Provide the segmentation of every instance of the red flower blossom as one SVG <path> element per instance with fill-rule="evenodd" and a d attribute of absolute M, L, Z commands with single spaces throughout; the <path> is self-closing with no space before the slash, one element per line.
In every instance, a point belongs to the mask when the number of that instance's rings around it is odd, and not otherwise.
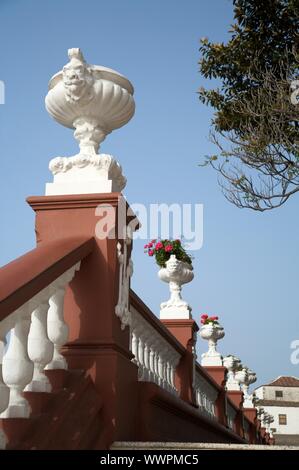
<path fill-rule="evenodd" d="M 153 250 L 149 250 L 148 253 L 149 256 L 153 256 L 154 255 L 154 251 Z"/>
<path fill-rule="evenodd" d="M 163 244 L 160 242 L 158 242 L 155 247 L 156 250 L 158 250 L 162 248 L 163 248 Z"/>
<path fill-rule="evenodd" d="M 208 317 L 208 315 L 206 314 L 202 314 L 201 317 L 203 319 L 207 319 Z"/>
<path fill-rule="evenodd" d="M 165 251 L 168 252 L 172 251 L 173 250 L 173 246 L 172 245 L 168 245 L 165 247 Z"/>

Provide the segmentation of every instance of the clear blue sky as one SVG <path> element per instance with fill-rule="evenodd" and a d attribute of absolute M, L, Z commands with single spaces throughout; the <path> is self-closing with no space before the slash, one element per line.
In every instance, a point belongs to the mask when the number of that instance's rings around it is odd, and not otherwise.
<path fill-rule="evenodd" d="M 4 264 L 34 247 L 34 216 L 24 199 L 30 195 L 43 195 L 45 183 L 51 180 L 47 162 L 55 156 L 76 154 L 77 146 L 71 131 L 53 122 L 45 110 L 44 103 L 49 78 L 67 62 L 67 48 L 80 46 L 89 62 L 113 68 L 128 77 L 135 86 L 136 115 L 128 125 L 108 136 L 101 150 L 118 158 L 128 179 L 125 195 L 130 203 L 204 203 L 204 247 L 194 254 L 195 280 L 184 289 L 185 298 L 192 304 L 195 319 L 203 312 L 219 315 L 227 335 L 218 346 L 222 353 L 236 353 L 250 367 L 258 373 L 260 384 L 282 374 L 299 375 L 299 365 L 290 364 L 290 341 L 299 339 L 298 316 L 299 305 L 298 294 L 298 197 L 291 200 L 281 209 L 263 214 L 238 209 L 228 203 L 221 194 L 214 171 L 196 166 L 202 156 L 215 150 L 208 140 L 211 111 L 199 102 L 196 93 L 199 86 L 205 84 L 198 73 L 199 37 L 206 36 L 215 41 L 226 40 L 228 27 L 232 19 L 231 0 L 109 0 L 62 0 L 0 0 L 0 79 L 6 84 L 6 104 L 0 106 L 0 202 L 1 206 L 0 265 Z M 135 273 L 132 286 L 157 315 L 160 302 L 167 299 L 167 285 L 157 280 L 157 266 L 143 254 L 143 242 L 137 240 L 134 251 Z M 198 354 L 206 350 L 206 344 L 199 339 Z"/>

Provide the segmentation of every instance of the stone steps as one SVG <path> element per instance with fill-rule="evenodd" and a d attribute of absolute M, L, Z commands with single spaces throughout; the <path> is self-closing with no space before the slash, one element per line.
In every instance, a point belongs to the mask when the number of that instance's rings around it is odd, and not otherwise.
<path fill-rule="evenodd" d="M 110 450 L 120 450 L 124 451 L 137 450 L 163 451 L 168 450 L 172 451 L 205 450 L 242 450 L 246 451 L 253 450 L 265 450 L 269 451 L 274 450 L 299 450 L 299 446 L 280 446 L 272 445 L 274 446 L 262 445 L 234 444 L 216 443 L 201 443 L 179 442 L 114 442 L 110 448 Z"/>

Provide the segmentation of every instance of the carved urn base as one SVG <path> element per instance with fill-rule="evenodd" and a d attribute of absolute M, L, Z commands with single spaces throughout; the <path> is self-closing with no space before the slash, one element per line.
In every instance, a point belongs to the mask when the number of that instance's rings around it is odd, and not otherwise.
<path fill-rule="evenodd" d="M 123 175 L 121 166 L 111 155 L 101 154 L 88 155 L 80 153 L 72 157 L 58 157 L 51 160 L 49 167 L 55 177 L 53 183 L 47 183 L 46 188 L 46 195 L 86 194 L 95 193 L 100 193 L 121 192 L 124 188 L 126 184 L 126 179 Z"/>

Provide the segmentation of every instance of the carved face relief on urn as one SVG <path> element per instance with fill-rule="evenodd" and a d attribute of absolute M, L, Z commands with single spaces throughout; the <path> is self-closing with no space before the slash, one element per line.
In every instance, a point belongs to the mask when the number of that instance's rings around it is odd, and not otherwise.
<path fill-rule="evenodd" d="M 46 195 L 62 194 L 95 193 L 115 191 L 119 192 L 123 189 L 126 180 L 122 173 L 122 168 L 111 156 L 111 167 L 105 173 L 106 165 L 98 154 L 100 144 L 108 134 L 126 124 L 134 116 L 135 104 L 133 96 L 134 90 L 132 84 L 123 76 L 114 70 L 100 66 L 87 64 L 80 49 L 74 48 L 68 50 L 69 61 L 62 70 L 53 76 L 49 83 L 49 91 L 45 100 L 46 108 L 50 115 L 59 123 L 66 127 L 75 129 L 74 136 L 79 143 L 80 153 L 71 157 L 57 157 L 49 164 L 54 176 L 54 184 L 47 184 Z M 84 172 L 79 164 L 84 161 Z M 115 179 L 111 178 L 111 172 L 115 175 Z M 114 173 L 117 166 L 117 175 Z"/>
<path fill-rule="evenodd" d="M 93 86 L 94 80 L 91 68 L 86 63 L 80 50 L 78 49 L 70 49 L 69 52 L 70 62 L 63 67 L 63 82 L 66 94 L 65 96 L 67 101 L 71 103 L 79 102 L 82 104 L 88 103 L 93 97 Z"/>

